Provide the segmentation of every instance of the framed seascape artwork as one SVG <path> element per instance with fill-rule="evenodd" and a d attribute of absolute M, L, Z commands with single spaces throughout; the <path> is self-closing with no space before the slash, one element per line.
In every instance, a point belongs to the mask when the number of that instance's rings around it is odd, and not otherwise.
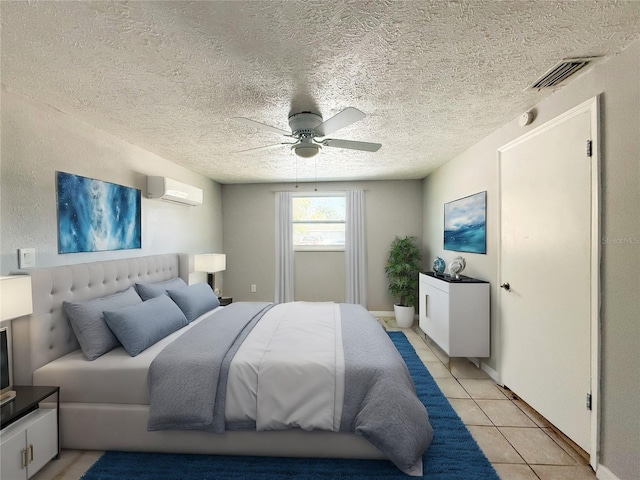
<path fill-rule="evenodd" d="M 58 253 L 91 252 L 141 248 L 141 190 L 62 172 L 56 172 L 58 231 Z"/>
<path fill-rule="evenodd" d="M 486 253 L 486 191 L 455 200 L 444 205 L 444 249 L 465 252 L 484 254 Z"/>

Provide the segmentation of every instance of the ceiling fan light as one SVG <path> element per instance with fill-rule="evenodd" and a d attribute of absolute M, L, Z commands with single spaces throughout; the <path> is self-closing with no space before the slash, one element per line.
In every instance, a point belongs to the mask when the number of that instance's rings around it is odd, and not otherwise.
<path fill-rule="evenodd" d="M 302 158 L 310 158 L 314 156 L 319 152 L 320 146 L 316 145 L 311 145 L 303 144 L 301 145 L 297 145 L 293 147 L 296 155 Z"/>

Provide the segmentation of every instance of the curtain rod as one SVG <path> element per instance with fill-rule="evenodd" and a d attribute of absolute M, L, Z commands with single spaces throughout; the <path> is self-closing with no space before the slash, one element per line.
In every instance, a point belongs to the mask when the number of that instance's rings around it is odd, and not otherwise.
<path fill-rule="evenodd" d="M 318 189 L 317 191 L 310 190 L 312 191 L 300 190 L 295 189 L 293 190 L 272 190 L 269 192 L 276 193 L 285 192 L 298 193 L 296 192 L 305 193 L 316 193 L 320 194 L 325 193 L 345 193 L 352 190 L 361 190 L 365 192 L 370 191 L 367 189 L 357 189 L 335 190 L 322 190 Z"/>

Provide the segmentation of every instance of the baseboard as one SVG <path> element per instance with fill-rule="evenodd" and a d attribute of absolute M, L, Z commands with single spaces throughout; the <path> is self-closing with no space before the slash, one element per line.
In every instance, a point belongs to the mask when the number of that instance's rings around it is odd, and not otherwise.
<path fill-rule="evenodd" d="M 481 362 L 481 369 L 491 377 L 494 382 L 500 385 L 501 385 L 500 381 L 500 377 L 497 371 L 490 367 L 490 366 L 483 362 Z"/>
<path fill-rule="evenodd" d="M 596 472 L 596 478 L 600 480 L 621 480 L 607 468 L 601 464 L 598 464 Z"/>
<path fill-rule="evenodd" d="M 481 368 L 481 362 L 479 358 L 473 357 L 467 357 L 467 361 L 468 360 L 478 368 Z"/>
<path fill-rule="evenodd" d="M 394 317 L 395 315 L 396 314 L 392 311 L 370 311 L 370 312 L 373 316 L 380 317 Z"/>

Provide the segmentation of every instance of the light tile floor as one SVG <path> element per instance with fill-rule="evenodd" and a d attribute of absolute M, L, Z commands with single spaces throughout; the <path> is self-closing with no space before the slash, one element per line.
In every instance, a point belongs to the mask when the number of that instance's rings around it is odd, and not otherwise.
<path fill-rule="evenodd" d="M 436 382 L 498 473 L 502 480 L 592 480 L 596 478 L 585 457 L 565 438 L 554 430 L 546 420 L 525 403 L 515 397 L 508 391 L 495 384 L 487 374 L 465 359 L 450 359 L 436 346 L 411 329 L 398 329 L 393 317 L 382 317 L 378 319 L 387 330 L 398 330 L 403 331 Z M 63 450 L 60 459 L 51 462 L 32 478 L 36 480 L 78 480 L 103 452 Z"/>
<path fill-rule="evenodd" d="M 588 463 L 588 458 L 568 439 L 554 430 L 551 424 L 524 402 L 518 399 L 509 391 L 499 386 L 483 371 L 466 359 L 450 359 L 436 345 L 413 330 L 397 328 L 393 317 L 382 317 L 378 319 L 387 330 L 402 330 L 448 400 L 494 467 L 502 480 L 595 480 L 596 476 Z"/>

